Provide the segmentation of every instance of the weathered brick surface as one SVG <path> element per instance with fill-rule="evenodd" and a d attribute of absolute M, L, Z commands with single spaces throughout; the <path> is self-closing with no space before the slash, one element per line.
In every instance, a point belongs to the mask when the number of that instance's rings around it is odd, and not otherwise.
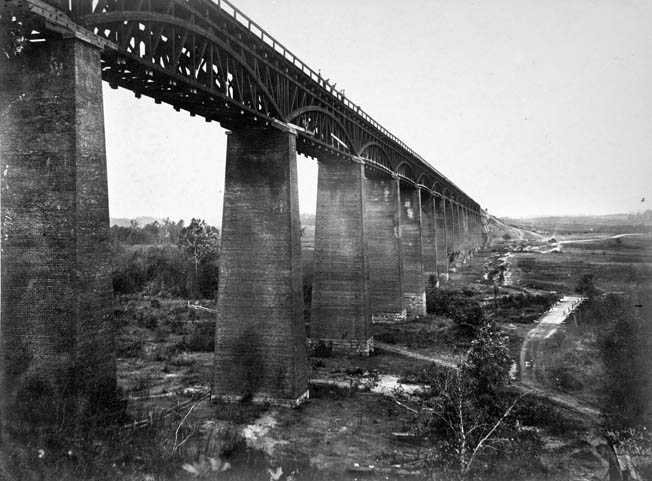
<path fill-rule="evenodd" d="M 470 248 L 470 243 L 467 219 L 467 213 L 466 208 L 462 206 L 458 206 L 459 218 L 460 225 L 461 247 L 461 253 L 463 258 L 467 258 Z"/>
<path fill-rule="evenodd" d="M 75 39 L 49 38 L 47 42 L 31 45 L 17 59 L 0 59 L 0 152 L 2 175 L 2 321 L 0 325 L 0 363 L 3 373 L 1 394 L 4 433 L 37 429 L 73 424 L 106 409 L 115 409 L 116 379 L 112 318 L 112 293 L 110 259 L 108 196 L 100 64 L 100 51 Z"/>
<path fill-rule="evenodd" d="M 366 251 L 364 211 L 364 166 L 348 159 L 322 158 L 319 164 L 313 279 L 310 332 L 311 338 L 333 342 L 338 348 L 359 351 L 364 348 L 368 354 L 371 317 L 368 286 L 369 276 Z"/>
<path fill-rule="evenodd" d="M 435 234 L 437 249 L 437 269 L 440 279 L 447 280 L 448 274 L 447 236 L 447 227 L 444 207 L 445 201 L 440 197 L 435 197 L 435 211 L 436 225 Z"/>
<path fill-rule="evenodd" d="M 474 245 L 476 249 L 481 248 L 483 244 L 482 227 L 481 218 L 480 214 L 476 212 L 474 215 L 474 229 L 475 243 Z"/>
<path fill-rule="evenodd" d="M 433 288 L 438 285 L 437 264 L 437 250 L 435 235 L 435 225 L 434 198 L 423 191 L 420 191 L 421 205 L 421 236 L 422 252 L 424 283 L 427 288 Z"/>
<path fill-rule="evenodd" d="M 447 244 L 447 251 L 449 263 L 449 266 L 454 263 L 454 255 L 458 248 L 458 231 L 454 205 L 450 200 L 446 199 L 445 204 Z"/>
<path fill-rule="evenodd" d="M 296 135 L 275 129 L 251 129 L 235 131 L 228 135 L 218 297 L 213 392 L 213 397 L 230 400 L 245 399 L 291 406 L 303 399 L 308 389 L 300 248 L 300 228 L 296 166 Z"/>
<path fill-rule="evenodd" d="M 400 257 L 398 218 L 398 180 L 390 178 L 376 176 L 369 173 L 365 182 L 364 194 L 365 198 L 365 236 L 367 240 L 367 251 L 369 270 L 369 293 L 372 315 L 372 322 L 386 322 L 391 319 L 401 320 L 405 318 L 405 309 L 403 303 L 402 272 Z"/>
<path fill-rule="evenodd" d="M 421 232 L 421 212 L 420 191 L 412 187 L 400 184 L 400 199 L 399 216 L 403 290 L 404 303 L 408 317 L 425 315 L 425 289 L 423 273 L 423 266 Z"/>

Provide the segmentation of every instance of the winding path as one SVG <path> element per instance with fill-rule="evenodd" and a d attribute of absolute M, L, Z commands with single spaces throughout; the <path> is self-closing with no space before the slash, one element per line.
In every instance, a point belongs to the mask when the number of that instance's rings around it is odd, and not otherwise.
<path fill-rule="evenodd" d="M 579 304 L 583 301 L 583 297 L 571 296 L 565 296 L 538 320 L 538 324 L 527 335 L 520 350 L 520 360 L 521 384 L 523 390 L 532 392 L 552 400 L 569 408 L 596 419 L 600 414 L 599 410 L 585 405 L 571 396 L 553 392 L 545 383 L 546 353 L 551 339 L 564 321 Z"/>

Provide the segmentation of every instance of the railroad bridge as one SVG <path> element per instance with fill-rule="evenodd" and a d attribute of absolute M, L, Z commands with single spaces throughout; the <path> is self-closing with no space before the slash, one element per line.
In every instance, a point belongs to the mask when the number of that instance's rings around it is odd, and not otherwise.
<path fill-rule="evenodd" d="M 228 129 L 213 390 L 214 398 L 233 400 L 245 397 L 293 406 L 307 397 L 308 387 L 303 308 L 296 153 L 316 158 L 319 164 L 312 307 L 310 337 L 331 342 L 337 349 L 365 354 L 373 348 L 371 322 L 389 322 L 425 314 L 425 289 L 447 279 L 449 269 L 482 244 L 482 211 L 475 201 L 226 0 L 6 0 L 1 8 L 3 53 L 0 65 L 0 155 L 2 163 L 2 321 L 1 325 L 3 420 L 27 403 L 42 402 L 42 422 L 56 423 L 63 414 L 88 415 L 109 404 L 116 386 L 109 239 L 109 216 L 101 81 L 133 91 L 136 97 L 148 96 Z"/>

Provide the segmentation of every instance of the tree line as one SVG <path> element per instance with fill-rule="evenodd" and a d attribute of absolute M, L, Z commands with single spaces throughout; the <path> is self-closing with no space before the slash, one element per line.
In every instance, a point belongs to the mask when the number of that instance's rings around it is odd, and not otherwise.
<path fill-rule="evenodd" d="M 112 250 L 112 267 L 114 292 L 118 294 L 142 294 L 166 297 L 199 298 L 215 298 L 218 284 L 219 272 L 220 235 L 217 228 L 207 224 L 204 220 L 193 218 L 187 226 L 183 220 L 176 222 L 166 219 L 161 222 L 157 221 L 141 226 L 134 220 L 128 227 L 113 225 L 110 230 Z"/>

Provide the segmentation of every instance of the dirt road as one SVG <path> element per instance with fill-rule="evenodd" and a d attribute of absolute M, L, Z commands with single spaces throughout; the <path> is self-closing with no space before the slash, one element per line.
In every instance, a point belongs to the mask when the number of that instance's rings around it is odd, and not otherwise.
<path fill-rule="evenodd" d="M 539 320 L 537 325 L 527 335 L 523 343 L 520 354 L 520 361 L 521 379 L 524 384 L 530 384 L 534 385 L 542 383 L 544 379 L 543 375 L 545 372 L 545 361 L 544 350 L 546 342 L 553 336 L 563 322 L 574 308 L 582 301 L 582 297 L 569 296 L 565 296 L 546 313 Z"/>
<path fill-rule="evenodd" d="M 592 417 L 596 417 L 600 414 L 597 409 L 584 405 L 571 396 L 551 392 L 550 388 L 547 384 L 545 375 L 547 351 L 551 346 L 552 338 L 568 315 L 582 302 L 582 298 L 574 296 L 565 296 L 546 313 L 540 319 L 536 327 L 529 332 L 524 341 L 520 353 L 521 384 L 524 390 L 529 391 L 542 395 L 567 407 Z"/>
<path fill-rule="evenodd" d="M 446 368 L 453 369 L 457 369 L 457 364 L 448 360 L 432 356 L 428 356 L 412 351 L 408 349 L 392 345 L 378 341 L 374 341 L 374 347 L 379 350 L 396 353 L 408 357 L 420 360 L 431 362 Z"/>

